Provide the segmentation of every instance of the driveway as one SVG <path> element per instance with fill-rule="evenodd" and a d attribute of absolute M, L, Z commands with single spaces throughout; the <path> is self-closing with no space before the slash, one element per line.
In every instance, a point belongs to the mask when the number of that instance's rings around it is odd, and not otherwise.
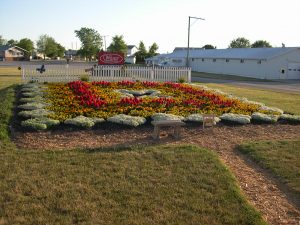
<path fill-rule="evenodd" d="M 259 89 L 265 89 L 277 91 L 288 92 L 296 93 L 300 93 L 300 80 L 279 80 L 264 82 L 265 81 L 260 82 L 256 81 L 242 81 L 230 80 L 218 79 L 204 78 L 192 76 L 192 82 L 209 83 L 226 84 L 234 86 L 243 87 L 249 87 Z"/>

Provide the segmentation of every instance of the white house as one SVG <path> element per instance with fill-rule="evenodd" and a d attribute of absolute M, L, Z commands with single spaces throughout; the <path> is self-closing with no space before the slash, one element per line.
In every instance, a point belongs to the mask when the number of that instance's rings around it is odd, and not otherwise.
<path fill-rule="evenodd" d="M 221 74 L 234 75 L 264 79 L 300 79 L 300 47 L 283 47 L 281 48 L 241 48 L 219 49 L 190 49 L 189 58 L 189 65 L 192 69 L 192 71 Z M 186 66 L 187 50 L 183 48 L 182 50 L 178 49 L 172 53 L 164 55 L 164 61 L 167 61 L 166 66 Z"/>
<path fill-rule="evenodd" d="M 127 45 L 127 56 L 130 56 L 135 54 L 138 50 L 136 46 L 134 45 Z"/>
<path fill-rule="evenodd" d="M 125 62 L 131 64 L 135 64 L 136 60 L 135 54 L 138 50 L 136 46 L 134 45 L 127 45 L 127 54 L 125 60 Z"/>

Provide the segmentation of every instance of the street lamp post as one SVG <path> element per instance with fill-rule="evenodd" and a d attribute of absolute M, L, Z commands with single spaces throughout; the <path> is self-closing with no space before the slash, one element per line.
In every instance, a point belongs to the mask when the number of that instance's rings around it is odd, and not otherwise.
<path fill-rule="evenodd" d="M 190 42 L 190 20 L 191 18 L 195 19 L 204 20 L 206 19 L 195 17 L 189 16 L 188 25 L 188 40 L 187 53 L 186 62 L 186 66 L 189 67 L 189 51 L 190 49 L 189 50 L 190 46 L 189 48 Z"/>
<path fill-rule="evenodd" d="M 110 36 L 108 35 L 104 35 L 102 36 L 104 40 L 104 46 L 105 52 L 107 50 L 106 45 L 106 37 Z"/>

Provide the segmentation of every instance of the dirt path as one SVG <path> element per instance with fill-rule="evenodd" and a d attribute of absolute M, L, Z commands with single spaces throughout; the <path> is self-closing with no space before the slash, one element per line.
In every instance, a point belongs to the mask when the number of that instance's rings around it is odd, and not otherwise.
<path fill-rule="evenodd" d="M 266 220 L 271 224 L 291 224 L 300 225 L 299 199 L 291 200 L 291 195 L 282 189 L 282 185 L 278 183 L 265 171 L 259 168 L 254 164 L 244 159 L 234 150 L 237 144 L 253 140 L 269 140 L 274 139 L 279 140 L 300 138 L 300 126 L 279 124 L 273 125 L 252 125 L 231 127 L 232 126 L 218 126 L 213 129 L 203 131 L 199 126 L 192 125 L 185 127 L 180 140 L 175 140 L 168 136 L 162 132 L 162 139 L 158 142 L 154 141 L 150 136 L 153 130 L 152 126 L 146 126 L 139 128 L 133 128 L 109 127 L 105 129 L 100 129 L 84 131 L 53 131 L 37 133 L 27 132 L 16 132 L 14 135 L 16 144 L 21 148 L 48 149 L 58 148 L 60 149 L 80 147 L 88 148 L 103 147 L 114 147 L 139 145 L 174 144 L 192 144 L 215 150 L 219 155 L 222 161 L 232 170 L 236 177 L 242 190 L 248 199 L 263 215 Z"/>

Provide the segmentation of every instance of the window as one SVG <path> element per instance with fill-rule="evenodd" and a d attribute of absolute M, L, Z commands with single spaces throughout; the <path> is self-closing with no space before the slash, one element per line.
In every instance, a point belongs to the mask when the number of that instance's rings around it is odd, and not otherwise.
<path fill-rule="evenodd" d="M 192 62 L 193 61 L 196 59 L 192 58 Z"/>
<path fill-rule="evenodd" d="M 240 63 L 244 63 L 244 59 L 242 59 L 241 58 Z"/>
<path fill-rule="evenodd" d="M 216 62 L 216 59 L 213 59 L 213 62 Z"/>
<path fill-rule="evenodd" d="M 202 60 L 203 63 L 205 61 L 203 57 Z"/>
<path fill-rule="evenodd" d="M 226 62 L 229 62 L 231 60 L 227 59 L 226 58 Z"/>

